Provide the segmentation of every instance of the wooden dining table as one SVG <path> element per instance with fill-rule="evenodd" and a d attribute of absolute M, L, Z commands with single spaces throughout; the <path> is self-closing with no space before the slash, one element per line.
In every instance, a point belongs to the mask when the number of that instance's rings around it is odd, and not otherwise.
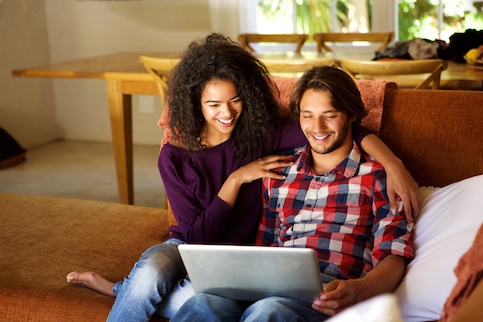
<path fill-rule="evenodd" d="M 152 75 L 148 73 L 140 63 L 138 58 L 142 55 L 179 59 L 181 53 L 164 53 L 124 52 L 90 57 L 69 61 L 12 70 L 12 76 L 21 77 L 30 77 L 76 79 L 101 79 L 106 81 L 114 153 L 119 196 L 120 202 L 126 204 L 134 204 L 133 152 L 132 127 L 132 95 L 159 95 L 158 89 Z M 289 76 L 295 76 L 300 74 L 309 67 L 327 64 L 327 60 L 330 56 L 313 53 L 304 53 L 300 55 L 291 53 L 275 54 L 277 53 L 259 55 L 260 59 L 271 66 L 271 73 Z M 441 78 L 441 88 L 467 88 L 483 90 L 483 71 L 470 70 L 463 64 L 449 62 L 447 70 L 443 71 Z M 400 81 L 406 84 L 419 83 L 418 75 L 413 75 L 413 78 L 405 78 Z M 397 78 L 392 80 L 398 82 Z"/>

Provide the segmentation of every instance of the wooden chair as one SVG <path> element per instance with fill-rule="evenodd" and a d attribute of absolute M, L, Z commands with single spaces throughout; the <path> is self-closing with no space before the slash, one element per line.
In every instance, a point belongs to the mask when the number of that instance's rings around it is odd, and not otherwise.
<path fill-rule="evenodd" d="M 165 103 L 165 97 L 167 90 L 167 82 L 171 71 L 179 62 L 179 58 L 163 58 L 147 56 L 142 55 L 140 58 L 141 63 L 149 73 L 153 75 L 157 85 L 162 105 Z M 165 208 L 168 209 L 168 218 L 170 225 L 175 222 L 174 215 L 169 204 L 169 201 L 166 197 L 165 202 Z"/>
<path fill-rule="evenodd" d="M 256 53 L 254 49 L 249 43 L 292 43 L 296 44 L 295 53 L 300 54 L 302 46 L 308 38 L 307 34 L 247 34 L 239 34 L 238 39 L 239 44 L 240 43 L 241 47 L 247 50 L 252 53 Z"/>
<path fill-rule="evenodd" d="M 417 60 L 394 60 L 364 61 L 349 59 L 340 59 L 339 61 L 340 67 L 354 79 L 356 79 L 356 75 L 365 78 L 372 75 L 373 77 L 382 78 L 379 76 L 392 75 L 396 76 L 400 75 L 421 74 L 429 74 L 426 78 L 415 86 L 415 89 L 426 89 L 432 82 L 432 89 L 440 89 L 440 80 L 442 71 L 447 68 L 447 62 L 439 59 Z M 399 84 L 396 79 L 395 81 Z"/>
<path fill-rule="evenodd" d="M 167 83 L 170 71 L 179 63 L 179 58 L 161 58 L 141 55 L 140 58 L 141 63 L 149 73 L 153 75 L 155 80 L 158 87 L 162 105 L 165 101 L 165 95 L 167 91 Z"/>
<path fill-rule="evenodd" d="M 379 32 L 357 33 L 344 33 L 326 32 L 321 33 L 315 33 L 313 37 L 317 44 L 317 50 L 319 54 L 324 50 L 328 52 L 334 52 L 331 48 L 326 45 L 326 42 L 338 43 L 341 42 L 349 42 L 362 41 L 374 43 L 381 43 L 380 47 L 375 51 L 383 51 L 394 38 L 394 32 Z"/>

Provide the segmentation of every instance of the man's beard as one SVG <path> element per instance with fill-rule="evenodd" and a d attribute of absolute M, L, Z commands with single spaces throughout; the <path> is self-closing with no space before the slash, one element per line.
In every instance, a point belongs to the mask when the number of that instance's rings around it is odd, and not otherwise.
<path fill-rule="evenodd" d="M 350 124 L 345 124 L 341 131 L 337 133 L 337 136 L 335 140 L 331 145 L 324 149 L 317 146 L 316 148 L 310 144 L 310 140 L 309 142 L 311 149 L 314 153 L 321 154 L 327 154 L 332 152 L 343 146 L 345 140 L 348 133 L 349 125 Z"/>

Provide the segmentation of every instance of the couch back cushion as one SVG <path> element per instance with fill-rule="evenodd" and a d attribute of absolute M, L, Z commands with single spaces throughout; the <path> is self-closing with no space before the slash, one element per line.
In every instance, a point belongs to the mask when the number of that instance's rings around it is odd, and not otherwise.
<path fill-rule="evenodd" d="M 397 88 L 396 83 L 392 82 L 369 80 L 356 80 L 356 84 L 361 94 L 361 97 L 368 111 L 368 115 L 362 120 L 362 125 L 371 131 L 376 134 L 380 133 L 382 113 L 385 97 L 388 92 Z M 289 103 L 292 90 L 299 77 L 292 77 L 272 76 L 272 78 L 279 91 L 279 95 L 278 99 L 280 108 L 287 116 L 289 113 Z M 171 131 L 168 127 L 168 114 L 169 106 L 165 104 L 162 114 L 157 124 L 164 129 L 164 135 L 161 146 L 170 140 L 171 136 Z"/>
<path fill-rule="evenodd" d="M 422 186 L 444 186 L 469 177 L 483 173 L 483 102 L 483 92 L 473 91 L 439 90 L 408 90 L 398 89 L 388 93 L 385 98 L 380 137 L 404 163 L 417 182 Z"/>
<path fill-rule="evenodd" d="M 356 84 L 361 94 L 362 100 L 369 114 L 362 120 L 362 125 L 374 133 L 378 134 L 380 131 L 383 107 L 386 94 L 390 91 L 397 88 L 396 83 L 392 82 L 369 80 L 355 80 Z M 281 110 L 288 112 L 291 93 L 294 86 L 298 78 L 294 77 L 292 78 L 277 76 L 272 76 L 273 79 L 280 92 L 279 103 Z"/>

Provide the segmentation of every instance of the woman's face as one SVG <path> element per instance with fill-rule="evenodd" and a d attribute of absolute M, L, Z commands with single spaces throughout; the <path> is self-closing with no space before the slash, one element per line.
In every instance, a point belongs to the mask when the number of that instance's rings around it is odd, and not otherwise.
<path fill-rule="evenodd" d="M 243 105 L 234 83 L 227 80 L 214 79 L 207 83 L 201 95 L 201 108 L 205 121 L 202 137 L 203 143 L 210 147 L 220 144 L 228 140 L 232 134 L 243 108 Z"/>

